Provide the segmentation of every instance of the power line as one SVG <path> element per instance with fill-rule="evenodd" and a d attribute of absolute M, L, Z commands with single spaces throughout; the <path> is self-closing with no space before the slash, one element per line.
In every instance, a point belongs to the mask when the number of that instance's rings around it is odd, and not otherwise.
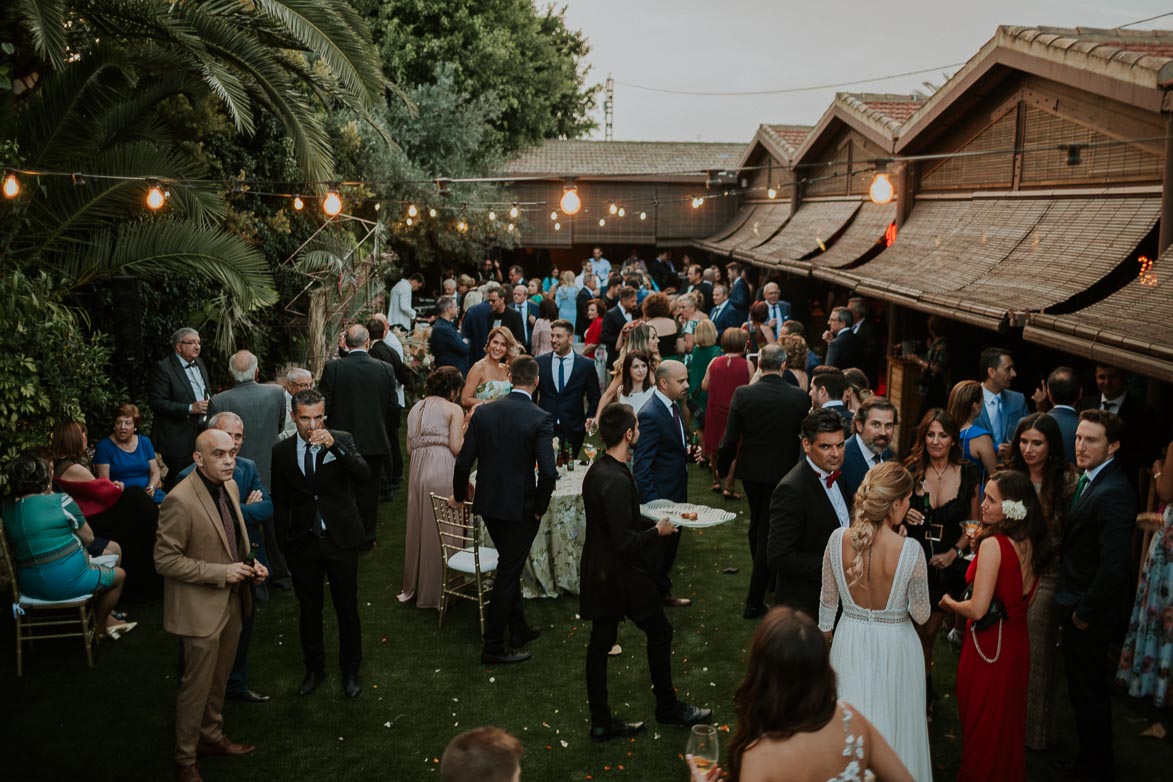
<path fill-rule="evenodd" d="M 1173 16 L 1173 12 L 1168 12 L 1158 15 L 1117 26 L 1115 29 L 1122 29 L 1136 25 L 1170 16 Z"/>
<path fill-rule="evenodd" d="M 616 80 L 616 84 L 646 91 L 668 94 L 691 96 L 730 97 L 790 94 L 853 86 L 934 72 L 950 68 L 960 67 L 965 62 L 959 62 L 912 71 L 871 78 L 827 84 L 769 90 L 747 91 L 694 91 L 659 88 Z"/>

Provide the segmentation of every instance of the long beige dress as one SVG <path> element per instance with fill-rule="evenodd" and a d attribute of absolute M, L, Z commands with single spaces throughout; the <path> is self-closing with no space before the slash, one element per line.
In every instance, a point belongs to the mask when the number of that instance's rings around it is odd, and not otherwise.
<path fill-rule="evenodd" d="M 430 498 L 431 493 L 446 497 L 452 493 L 452 480 L 455 458 L 449 447 L 449 425 L 442 398 L 427 397 L 414 405 L 408 416 L 407 438 L 411 448 L 409 479 L 403 593 L 398 597 L 403 603 L 414 598 L 418 607 L 439 609 L 443 573 L 440 545 Z"/>

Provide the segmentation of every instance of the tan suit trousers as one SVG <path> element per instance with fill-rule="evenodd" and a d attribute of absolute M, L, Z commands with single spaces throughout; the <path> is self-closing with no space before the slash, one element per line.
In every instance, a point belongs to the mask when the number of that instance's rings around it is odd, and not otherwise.
<path fill-rule="evenodd" d="M 196 762 L 198 741 L 217 742 L 223 735 L 223 722 L 222 709 L 225 698 L 226 686 L 233 664 L 240 635 L 242 619 L 242 603 L 239 590 L 233 587 L 233 593 L 228 601 L 224 616 L 217 630 L 207 637 L 181 636 L 185 665 L 182 684 L 177 697 L 176 714 L 176 744 L 175 761 L 177 765 L 190 765 Z"/>

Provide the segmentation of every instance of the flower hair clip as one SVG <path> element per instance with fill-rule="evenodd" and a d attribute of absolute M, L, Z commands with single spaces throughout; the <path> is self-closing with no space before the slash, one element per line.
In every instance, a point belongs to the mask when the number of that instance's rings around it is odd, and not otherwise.
<path fill-rule="evenodd" d="M 1025 519 L 1027 512 L 1025 505 L 1022 501 L 1016 501 L 1006 500 L 1002 502 L 1001 508 L 1003 513 L 1006 518 L 1018 521 Z"/>

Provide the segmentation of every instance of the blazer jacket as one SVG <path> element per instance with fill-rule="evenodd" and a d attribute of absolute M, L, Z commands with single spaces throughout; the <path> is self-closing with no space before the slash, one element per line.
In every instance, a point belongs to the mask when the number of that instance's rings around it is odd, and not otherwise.
<path fill-rule="evenodd" d="M 837 334 L 828 346 L 826 360 L 826 364 L 840 369 L 857 368 L 862 368 L 865 362 L 861 339 L 848 328 Z"/>
<path fill-rule="evenodd" d="M 1086 485 L 1081 495 L 1067 513 L 1060 550 L 1060 580 L 1054 597 L 1062 619 L 1073 612 L 1098 632 L 1117 633 L 1127 622 L 1133 595 L 1130 573 L 1132 532 L 1137 512 L 1136 495 L 1117 459 L 1104 466 L 1094 480 Z"/>
<path fill-rule="evenodd" d="M 469 352 L 468 361 L 469 367 L 483 357 L 489 329 L 488 324 L 488 315 L 491 307 L 487 301 L 483 301 L 467 309 L 463 317 L 460 330 L 468 342 Z"/>
<path fill-rule="evenodd" d="M 702 296 L 702 300 L 700 304 L 700 309 L 707 314 L 710 312 L 713 306 L 713 294 L 712 296 L 713 286 L 711 282 L 703 281 L 695 286 L 690 286 L 691 291 L 699 292 Z"/>
<path fill-rule="evenodd" d="M 787 383 L 780 375 L 762 375 L 760 382 L 737 388 L 733 395 L 718 456 L 718 473 L 726 476 L 733 460 L 737 459 L 736 477 L 744 482 L 763 483 L 773 486 L 796 464 L 801 454 L 800 436 L 802 422 L 809 411 L 810 397 L 800 389 Z"/>
<path fill-rule="evenodd" d="M 374 456 L 389 455 L 392 451 L 389 434 L 391 419 L 399 415 L 395 375 L 391 366 L 363 351 L 354 351 L 341 359 L 328 362 L 323 370 L 319 387 L 324 397 L 329 424 L 346 432 L 352 432 L 359 453 Z"/>
<path fill-rule="evenodd" d="M 717 305 L 712 308 L 709 314 L 720 337 L 727 328 L 740 328 L 746 321 L 739 316 L 738 311 L 727 300 L 720 305 Z"/>
<path fill-rule="evenodd" d="M 995 446 L 1009 442 L 1013 435 L 1019 421 L 1029 413 L 1024 394 L 1008 389 L 1001 391 L 1001 419 L 1003 432 L 995 432 L 990 420 L 987 407 L 983 393 L 981 412 L 975 422 L 991 433 Z"/>
<path fill-rule="evenodd" d="M 473 503 L 473 512 L 490 518 L 514 522 L 528 521 L 542 516 L 547 510 L 557 477 L 552 442 L 554 430 L 553 418 L 529 399 L 524 393 L 515 391 L 495 401 L 477 406 L 468 424 L 462 448 L 456 460 L 453 475 L 453 497 L 462 501 L 466 498 L 469 479 L 474 462 L 479 470 Z M 537 463 L 537 477 L 533 468 Z"/>
<path fill-rule="evenodd" d="M 469 361 L 471 350 L 469 345 L 451 322 L 443 318 L 437 318 L 433 325 L 429 341 L 429 347 L 433 355 L 435 367 L 451 366 L 459 370 L 462 376 L 467 375 L 470 366 Z"/>
<path fill-rule="evenodd" d="M 164 579 L 164 629 L 177 636 L 207 637 L 218 631 L 233 594 L 241 595 L 245 614 L 252 613 L 251 590 L 245 588 L 233 590 L 226 580 L 229 565 L 242 560 L 249 550 L 250 543 L 241 512 L 238 487 L 233 479 L 225 483 L 231 508 L 236 518 L 237 546 L 238 558 L 233 559 L 216 502 L 199 476 L 191 474 L 175 486 L 162 503 L 154 550 L 154 559 L 157 571 Z"/>
<path fill-rule="evenodd" d="M 307 479 L 298 462 L 298 435 L 283 440 L 273 447 L 273 494 L 275 527 L 280 545 L 307 535 L 318 535 L 319 529 L 317 521 L 319 514 L 325 525 L 325 534 L 339 549 L 350 550 L 365 546 L 366 534 L 355 500 L 358 485 L 374 479 L 368 465 L 360 454 L 350 433 L 330 428 L 335 441 L 333 448 L 319 450 L 312 479 Z"/>
<path fill-rule="evenodd" d="M 653 394 L 638 413 L 639 435 L 633 456 L 633 473 L 639 492 L 641 502 L 645 503 L 657 499 L 666 499 L 676 502 L 687 502 L 688 475 L 687 470 L 688 456 L 686 447 L 682 439 L 681 428 L 661 400 Z"/>
<path fill-rule="evenodd" d="M 540 407 L 552 416 L 556 424 L 575 432 L 584 432 L 586 419 L 595 417 L 601 394 L 594 362 L 572 351 L 573 360 L 570 373 L 561 392 L 557 391 L 553 368 L 553 353 L 544 354 L 536 358 L 539 368 L 539 386 L 537 392 L 537 400 Z"/>
<path fill-rule="evenodd" d="M 1079 413 L 1073 409 L 1056 407 L 1047 412 L 1056 422 L 1060 430 L 1068 463 L 1074 466 L 1075 462 L 1075 434 L 1079 421 Z"/>
<path fill-rule="evenodd" d="M 839 482 L 841 490 L 849 507 L 853 506 L 854 496 L 866 474 L 875 463 L 871 461 L 875 456 L 869 451 L 865 452 L 854 434 L 846 440 L 844 461 Z M 891 449 L 885 449 L 880 455 L 882 461 L 890 461 L 894 458 Z"/>
<path fill-rule="evenodd" d="M 532 316 L 536 319 L 539 316 L 538 307 L 527 299 L 521 306 L 521 310 L 516 303 L 510 303 L 506 308 L 515 311 L 519 316 L 519 322 L 523 332 L 519 339 L 527 353 L 531 353 L 533 324 L 529 322 L 529 317 Z"/>
<path fill-rule="evenodd" d="M 506 309 L 499 315 L 493 312 L 490 308 L 486 315 L 486 339 L 494 321 L 500 319 L 501 325 L 510 330 L 517 341 L 522 346 L 526 345 L 526 336 L 522 329 L 521 322 L 521 315 L 510 306 L 506 306 Z"/>
<path fill-rule="evenodd" d="M 649 568 L 650 558 L 662 541 L 653 522 L 640 516 L 638 491 L 628 467 L 604 452 L 589 469 L 583 481 L 583 499 L 586 517 L 586 530 L 580 570 L 580 614 L 586 620 L 619 620 L 627 616 L 637 621 L 662 610 L 661 595 Z"/>
<path fill-rule="evenodd" d="M 1166 423 L 1163 416 L 1139 397 L 1127 392 L 1119 410 L 1114 411 L 1124 422 L 1124 432 L 1116 456 L 1127 479 L 1136 488 L 1139 471 L 1148 469 L 1154 460 L 1161 456 L 1161 450 L 1168 441 Z M 1081 409 L 1101 408 L 1101 394 L 1095 394 L 1084 398 Z"/>
<path fill-rule="evenodd" d="M 149 406 L 155 415 L 150 436 L 157 451 L 165 456 L 178 456 L 190 458 L 195 449 L 195 439 L 202 427 L 203 416 L 190 413 L 190 405 L 197 401 L 190 382 L 177 354 L 173 352 L 153 366 L 148 389 Z M 207 369 L 202 359 L 196 358 L 196 364 L 208 393 L 212 391 Z"/>
<path fill-rule="evenodd" d="M 245 523 L 257 527 L 274 516 L 274 508 L 271 496 L 261 482 L 255 462 L 238 454 L 232 477 L 241 498 L 240 511 Z M 254 503 L 246 503 L 247 498 L 254 491 L 260 491 L 262 495 L 261 501 Z M 179 472 L 179 479 L 184 479 L 196 468 L 193 463 Z"/>
<path fill-rule="evenodd" d="M 238 454 L 255 462 L 262 482 L 267 486 L 271 485 L 271 462 L 272 448 L 284 426 L 286 415 L 284 390 L 276 384 L 261 384 L 254 381 L 245 381 L 212 397 L 208 412 L 209 419 L 214 413 L 225 411 L 236 413 L 243 421 L 245 438 Z"/>
<path fill-rule="evenodd" d="M 604 315 L 600 336 L 600 344 L 606 348 L 608 365 L 613 364 L 618 355 L 616 345 L 620 334 L 627 321 L 619 304 L 615 303 Z"/>
<path fill-rule="evenodd" d="M 410 376 L 404 364 L 400 353 L 381 339 L 372 341 L 369 352 L 371 356 L 391 366 L 399 387 L 406 386 L 410 380 Z"/>
<path fill-rule="evenodd" d="M 738 326 L 747 321 L 749 316 L 749 310 L 752 303 L 748 285 L 744 277 L 739 276 L 729 287 L 728 300 L 730 307 L 736 312 L 738 319 Z"/>
<path fill-rule="evenodd" d="M 803 457 L 778 484 L 771 497 L 767 551 L 767 563 L 770 571 L 777 575 L 776 603 L 784 603 L 807 612 L 812 618 L 817 616 L 821 583 L 823 555 L 830 535 L 839 525 L 838 516 L 817 474 Z"/>

